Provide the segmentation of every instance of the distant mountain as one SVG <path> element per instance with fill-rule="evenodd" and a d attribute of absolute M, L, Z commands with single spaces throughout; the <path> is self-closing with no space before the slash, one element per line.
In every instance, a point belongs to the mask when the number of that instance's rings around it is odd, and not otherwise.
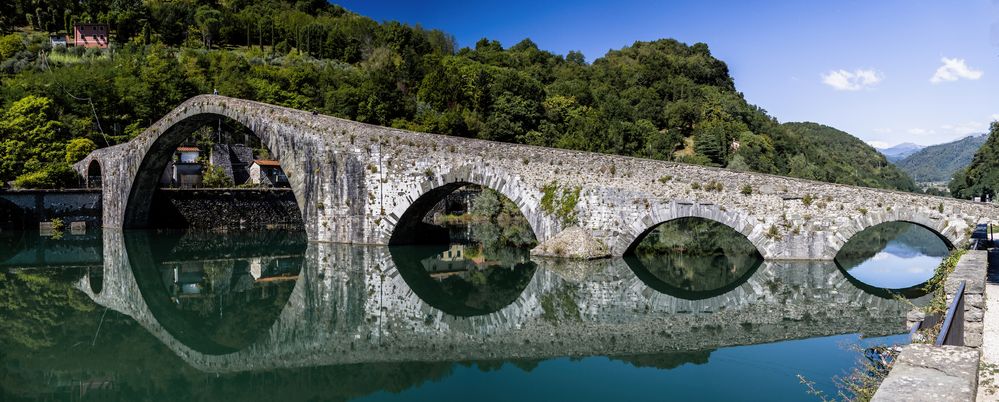
<path fill-rule="evenodd" d="M 899 168 L 907 173 L 917 182 L 932 182 L 949 181 L 956 172 L 970 164 L 975 153 L 987 139 L 987 135 L 979 134 L 966 137 L 953 142 L 926 147 L 900 160 L 894 162 Z"/>
<path fill-rule="evenodd" d="M 788 176 L 845 184 L 910 191 L 916 190 L 915 184 L 911 178 L 895 166 L 889 162 L 870 145 L 850 134 L 828 126 L 810 122 L 796 123 L 783 123 L 790 144 L 802 144 L 797 149 L 786 147 L 781 151 L 789 154 Z"/>
<path fill-rule="evenodd" d="M 903 143 L 887 148 L 876 148 L 881 154 L 885 155 L 888 161 L 895 162 L 905 158 L 923 149 L 924 147 L 920 145 L 912 143 Z"/>

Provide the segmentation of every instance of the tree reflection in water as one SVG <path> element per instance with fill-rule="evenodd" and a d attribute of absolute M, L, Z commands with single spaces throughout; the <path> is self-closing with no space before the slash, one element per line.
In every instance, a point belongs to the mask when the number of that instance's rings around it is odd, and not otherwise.
<path fill-rule="evenodd" d="M 157 232 L 131 232 L 124 237 L 134 274 L 144 297 L 154 314 L 167 330 L 193 348 L 206 353 L 221 354 L 241 349 L 251 344 L 274 323 L 293 290 L 304 260 L 305 235 L 298 232 L 241 232 L 222 236 L 207 232 L 187 232 L 161 231 Z"/>
<path fill-rule="evenodd" d="M 660 224 L 653 229 L 633 247 L 626 257 L 627 263 L 638 276 L 651 287 L 665 293 L 688 299 L 699 299 L 722 294 L 746 281 L 764 260 L 753 244 L 740 233 L 718 222 L 700 218 L 681 218 Z"/>
<path fill-rule="evenodd" d="M 516 300 L 530 281 L 536 270 L 536 265 L 530 261 L 529 249 L 537 243 L 529 224 L 513 202 L 492 189 L 471 185 L 462 188 L 441 200 L 424 218 L 425 223 L 439 226 L 448 233 L 449 242 L 430 246 L 390 246 L 393 259 L 406 282 L 425 302 L 446 313 L 459 316 L 472 316 L 488 314 L 499 310 Z"/>

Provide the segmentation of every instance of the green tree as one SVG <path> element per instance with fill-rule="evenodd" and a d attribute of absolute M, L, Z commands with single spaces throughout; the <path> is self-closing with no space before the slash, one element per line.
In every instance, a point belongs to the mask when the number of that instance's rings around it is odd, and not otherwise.
<path fill-rule="evenodd" d="M 0 121 L 0 172 L 0 180 L 7 181 L 25 172 L 41 168 L 43 163 L 65 160 L 65 140 L 66 134 L 61 123 L 57 119 L 53 101 L 47 98 L 29 95 L 13 103 L 6 111 Z"/>
<path fill-rule="evenodd" d="M 950 192 L 954 197 L 968 199 L 975 197 L 988 197 L 994 200 L 999 189 L 999 122 L 993 122 L 990 127 L 989 137 L 975 154 L 970 165 L 956 174 L 949 184 Z"/>
<path fill-rule="evenodd" d="M 229 188 L 234 186 L 233 179 L 227 175 L 221 167 L 217 166 L 205 166 L 203 169 L 202 186 L 208 188 Z"/>
<path fill-rule="evenodd" d="M 212 49 L 213 40 L 218 36 L 220 27 L 222 23 L 222 13 L 207 6 L 201 6 L 196 11 L 194 17 L 202 37 L 205 47 Z"/>
<path fill-rule="evenodd" d="M 97 145 L 92 140 L 85 138 L 76 138 L 68 142 L 66 149 L 66 157 L 65 155 L 66 162 L 71 164 L 80 161 L 92 152 L 97 149 Z"/>
<path fill-rule="evenodd" d="M 15 188 L 36 189 L 51 189 L 74 188 L 79 187 L 82 180 L 80 176 L 69 164 L 63 163 L 51 163 L 38 171 L 26 173 L 19 176 L 13 182 Z"/>

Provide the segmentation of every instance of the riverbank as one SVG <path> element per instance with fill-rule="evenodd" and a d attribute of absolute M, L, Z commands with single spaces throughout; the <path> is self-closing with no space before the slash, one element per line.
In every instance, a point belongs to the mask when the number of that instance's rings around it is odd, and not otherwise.
<path fill-rule="evenodd" d="M 964 283 L 964 297 L 963 310 L 955 318 L 961 320 L 952 330 L 961 331 L 961 337 L 956 340 L 956 346 L 935 346 L 931 344 L 917 343 L 903 346 L 888 375 L 881 384 L 871 401 L 881 402 L 908 401 L 973 401 L 978 393 L 979 360 L 981 355 L 985 328 L 991 324 L 983 321 L 986 315 L 985 304 L 986 275 L 988 268 L 988 252 L 983 250 L 970 250 L 965 253 L 946 277 L 943 288 L 947 298 L 945 304 L 950 305 L 958 288 Z"/>

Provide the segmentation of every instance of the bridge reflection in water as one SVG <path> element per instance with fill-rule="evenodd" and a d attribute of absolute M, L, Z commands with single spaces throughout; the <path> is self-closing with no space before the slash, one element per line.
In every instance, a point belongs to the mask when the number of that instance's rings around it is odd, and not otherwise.
<path fill-rule="evenodd" d="M 853 285 L 832 261 L 788 262 L 764 261 L 720 287 L 693 290 L 668 286 L 640 261 L 618 258 L 594 261 L 526 260 L 515 255 L 505 260 L 464 260 L 461 267 L 444 260 L 452 250 L 442 247 L 436 250 L 301 242 L 296 239 L 264 237 L 226 244 L 223 236 L 198 237 L 111 231 L 103 233 L 103 285 L 96 292 L 88 275 L 75 285 L 98 303 L 131 317 L 188 364 L 201 371 L 217 373 L 378 362 L 440 362 L 473 360 L 540 359 L 568 356 L 611 355 L 621 356 L 709 350 L 729 346 L 852 333 L 874 336 L 900 333 L 909 303 L 877 295 Z M 461 275 L 470 285 L 447 284 L 448 280 Z"/>

